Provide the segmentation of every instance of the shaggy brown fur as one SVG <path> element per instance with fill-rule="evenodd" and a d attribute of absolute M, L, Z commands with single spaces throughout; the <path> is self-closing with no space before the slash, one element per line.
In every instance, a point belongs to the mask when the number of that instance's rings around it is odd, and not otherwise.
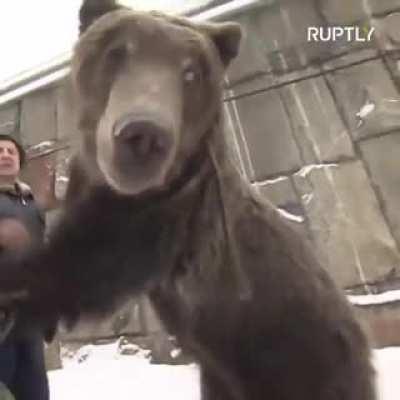
<path fill-rule="evenodd" d="M 101 13 L 111 10 L 88 28 L 88 21 L 94 20 L 89 7 L 81 10 L 83 33 L 75 52 L 73 71 L 84 147 L 72 166 L 69 193 L 64 215 L 45 248 L 13 260 L 3 260 L 0 288 L 3 292 L 29 289 L 29 299 L 19 304 L 20 313 L 33 322 L 46 321 L 55 315 L 74 321 L 78 315 L 104 315 L 129 296 L 147 291 L 169 331 L 176 335 L 184 349 L 193 353 L 201 366 L 202 400 L 371 400 L 375 398 L 368 343 L 345 298 L 314 258 L 304 239 L 293 231 L 274 209 L 256 196 L 231 163 L 222 129 L 221 83 L 224 69 L 237 51 L 241 33 L 236 25 L 195 25 L 183 20 L 122 10 L 111 1 L 104 1 Z M 186 70 L 188 61 L 198 60 L 190 71 Z M 126 140 L 120 150 L 119 135 Z M 142 163 L 134 164 L 143 153 Z M 122 165 L 119 156 L 126 158 Z"/>

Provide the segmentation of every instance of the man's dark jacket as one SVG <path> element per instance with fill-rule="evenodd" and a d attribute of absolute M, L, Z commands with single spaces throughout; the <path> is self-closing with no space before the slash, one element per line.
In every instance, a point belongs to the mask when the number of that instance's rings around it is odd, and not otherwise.
<path fill-rule="evenodd" d="M 49 392 L 43 352 L 43 340 L 44 332 L 39 332 L 19 322 L 17 317 L 15 327 L 0 346 L 0 379 L 10 390 L 17 400 L 49 400 Z M 29 187 L 22 183 L 18 182 L 14 185 L 6 186 L 0 186 L 0 220 L 4 218 L 15 218 L 23 224 L 30 234 L 33 242 L 39 243 L 43 241 L 45 226 L 44 216 L 37 206 Z"/>

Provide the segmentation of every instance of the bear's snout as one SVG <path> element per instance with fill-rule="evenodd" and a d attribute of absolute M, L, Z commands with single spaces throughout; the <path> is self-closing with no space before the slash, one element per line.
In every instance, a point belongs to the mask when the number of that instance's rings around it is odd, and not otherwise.
<path fill-rule="evenodd" d="M 132 188 L 129 192 L 138 192 L 162 185 L 172 161 L 175 150 L 174 145 L 175 141 L 172 129 L 166 127 L 153 119 L 129 115 L 120 119 L 114 126 L 112 140 L 114 172 L 112 176 L 117 177 L 117 182 L 122 182 Z"/>
<path fill-rule="evenodd" d="M 116 128 L 114 135 L 117 147 L 123 147 L 123 151 L 126 152 L 126 156 L 132 157 L 132 163 L 140 162 L 140 163 L 149 161 L 156 158 L 162 161 L 162 159 L 167 157 L 172 145 L 172 136 L 164 129 L 151 121 L 145 120 L 140 120 L 138 121 L 127 121 Z"/>

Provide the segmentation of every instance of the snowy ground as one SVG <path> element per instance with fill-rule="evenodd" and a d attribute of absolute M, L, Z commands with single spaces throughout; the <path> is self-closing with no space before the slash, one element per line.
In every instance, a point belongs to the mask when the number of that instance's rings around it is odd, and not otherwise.
<path fill-rule="evenodd" d="M 198 376 L 196 366 L 168 366 L 152 365 L 144 361 L 131 360 L 129 359 L 115 360 L 105 362 L 91 363 L 50 373 L 51 400 L 85 400 L 89 399 L 102 400 L 117 400 L 138 399 L 157 400 L 162 399 L 167 400 L 171 399 L 178 400 L 196 400 L 200 398 L 198 391 Z"/>
<path fill-rule="evenodd" d="M 140 350 L 135 355 L 120 355 L 119 347 L 118 343 L 100 346 L 86 346 L 72 357 L 63 357 L 63 370 L 49 372 L 51 400 L 85 400 L 89 399 L 102 400 L 125 400 L 129 399 L 164 400 L 199 400 L 198 371 L 196 365 L 180 366 L 154 365 L 149 362 L 146 351 Z M 125 347 L 125 351 L 129 352 L 129 348 Z M 135 351 L 133 345 L 131 353 Z"/>
<path fill-rule="evenodd" d="M 90 399 L 103 400 L 126 400 L 131 399 L 162 400 L 199 400 L 198 370 L 195 365 L 181 366 L 153 365 L 148 361 L 146 352 L 132 348 L 130 353 L 137 352 L 133 355 L 122 355 L 118 350 L 118 342 L 103 346 L 86 346 L 72 357 L 64 357 L 64 370 L 50 372 L 50 387 L 52 400 L 85 400 Z M 400 381 L 399 377 L 400 365 L 400 348 L 389 348 L 374 351 L 374 361 L 378 375 L 379 400 L 400 400 Z"/>
<path fill-rule="evenodd" d="M 400 367 L 400 348 L 387 348 L 381 350 L 375 351 L 375 365 L 378 375 L 378 382 L 379 400 L 400 400 L 400 381 L 399 377 Z"/>
<path fill-rule="evenodd" d="M 111 344 L 100 346 L 86 346 L 74 354 L 63 354 L 64 369 L 49 373 L 51 396 L 51 400 L 85 400 L 89 399 L 102 400 L 126 400 L 130 399 L 163 400 L 200 400 L 198 368 L 194 365 L 182 366 L 152 365 L 149 361 L 147 352 L 128 344 L 121 340 Z M 400 400 L 400 347 L 378 350 L 374 351 L 373 360 L 377 373 L 379 400 Z M 374 304 L 382 304 L 400 301 L 400 290 L 396 290 L 377 295 L 347 296 L 351 302 L 360 306 Z"/>
<path fill-rule="evenodd" d="M 63 370 L 50 372 L 51 400 L 85 400 L 89 399 L 104 400 L 126 400 L 131 399 L 162 400 L 199 400 L 198 370 L 195 365 L 181 366 L 151 365 L 148 360 L 145 352 L 140 351 L 133 355 L 121 355 L 118 351 L 118 343 L 104 346 L 87 346 L 72 358 L 66 358 Z M 399 377 L 400 365 L 400 348 L 388 348 L 374 352 L 374 362 L 378 371 L 379 400 L 400 400 L 400 381 Z"/>

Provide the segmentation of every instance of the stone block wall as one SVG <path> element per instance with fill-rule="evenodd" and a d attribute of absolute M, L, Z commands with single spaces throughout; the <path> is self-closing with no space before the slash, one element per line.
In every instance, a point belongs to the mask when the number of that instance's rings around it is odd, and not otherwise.
<path fill-rule="evenodd" d="M 389 279 L 392 283 L 400 274 L 399 229 L 397 206 L 400 202 L 400 126 L 399 61 L 400 39 L 398 29 L 400 22 L 400 1 L 360 1 L 306 0 L 298 1 L 282 0 L 235 17 L 244 26 L 246 34 L 239 58 L 232 65 L 226 80 L 226 108 L 241 156 L 241 167 L 247 178 L 280 208 L 286 209 L 311 237 L 325 266 L 342 288 L 358 288 L 368 291 L 369 285 L 380 291 Z M 376 28 L 371 42 L 339 41 L 321 42 L 307 42 L 307 26 L 347 25 Z"/>

